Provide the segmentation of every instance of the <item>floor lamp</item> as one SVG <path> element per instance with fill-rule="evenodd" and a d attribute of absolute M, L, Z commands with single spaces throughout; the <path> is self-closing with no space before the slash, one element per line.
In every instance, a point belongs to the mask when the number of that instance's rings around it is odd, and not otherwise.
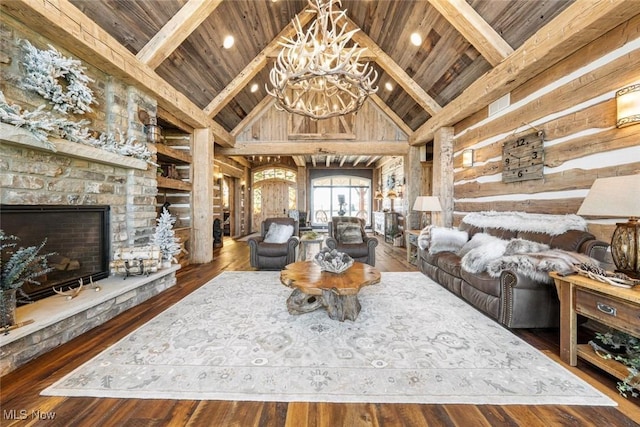
<path fill-rule="evenodd" d="M 441 212 L 442 210 L 438 197 L 434 196 L 418 196 L 414 204 L 413 209 L 415 211 L 422 211 L 421 225 L 420 229 L 424 228 L 431 223 L 430 218 L 427 217 L 427 212 Z"/>

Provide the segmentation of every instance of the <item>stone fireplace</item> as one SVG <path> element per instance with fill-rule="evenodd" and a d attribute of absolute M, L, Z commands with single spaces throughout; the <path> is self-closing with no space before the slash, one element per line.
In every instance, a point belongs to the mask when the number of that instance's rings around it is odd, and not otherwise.
<path fill-rule="evenodd" d="M 17 247 L 39 246 L 42 242 L 47 241 L 40 253 L 54 253 L 48 260 L 48 266 L 54 269 L 47 274 L 36 279 L 41 285 L 27 284 L 23 285 L 22 290 L 31 302 L 54 294 L 54 288 L 60 290 L 78 286 L 81 279 L 85 283 L 89 283 L 89 279 L 95 281 L 105 278 L 109 275 L 110 241 L 109 220 L 110 206 L 6 205 L 0 205 L 2 217 L 1 227 L 7 235 L 17 236 L 20 240 L 16 242 Z"/>

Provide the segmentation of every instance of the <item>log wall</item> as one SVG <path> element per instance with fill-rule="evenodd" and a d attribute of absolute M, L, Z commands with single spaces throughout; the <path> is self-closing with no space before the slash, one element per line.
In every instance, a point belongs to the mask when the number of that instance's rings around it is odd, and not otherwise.
<path fill-rule="evenodd" d="M 616 116 L 615 91 L 640 80 L 640 17 L 635 17 L 513 91 L 509 107 L 489 117 L 487 108 L 455 125 L 454 141 L 454 223 L 458 223 L 466 213 L 483 210 L 507 211 L 512 210 L 541 213 L 565 214 L 576 213 L 593 182 L 597 178 L 640 173 L 640 125 L 619 129 L 615 128 Z M 503 143 L 534 129 L 544 131 L 544 179 L 509 183 L 502 181 L 503 162 L 502 153 Z M 615 219 L 589 219 L 591 232 L 603 240 L 610 241 Z M 462 149 L 474 148 L 474 167 L 462 168 Z"/>

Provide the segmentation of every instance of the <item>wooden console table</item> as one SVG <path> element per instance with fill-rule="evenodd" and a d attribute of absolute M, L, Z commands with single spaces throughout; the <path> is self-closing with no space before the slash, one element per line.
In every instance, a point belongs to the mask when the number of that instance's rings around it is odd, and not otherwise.
<path fill-rule="evenodd" d="M 572 275 L 563 277 L 555 273 L 550 274 L 554 279 L 561 305 L 560 322 L 560 356 L 563 362 L 575 367 L 579 357 L 600 368 L 619 379 L 625 379 L 628 375 L 628 371 L 622 364 L 616 361 L 604 359 L 597 355 L 589 344 L 577 344 L 577 314 L 581 315 L 597 321 L 615 329 L 640 337 L 640 289 L 629 289 L 611 285 L 578 275 Z"/>

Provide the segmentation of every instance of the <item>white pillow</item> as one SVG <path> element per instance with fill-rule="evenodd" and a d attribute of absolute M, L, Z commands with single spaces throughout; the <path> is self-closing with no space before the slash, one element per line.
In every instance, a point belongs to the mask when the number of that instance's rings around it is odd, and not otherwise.
<path fill-rule="evenodd" d="M 285 243 L 293 234 L 294 228 L 292 225 L 286 224 L 271 223 L 268 230 L 266 235 L 263 241 L 266 243 L 279 243 L 277 244 Z"/>
<path fill-rule="evenodd" d="M 434 254 L 447 251 L 456 252 L 468 241 L 468 232 L 460 230 L 442 227 L 433 227 L 431 230 L 431 236 L 429 248 L 429 253 L 433 255 Z"/>

